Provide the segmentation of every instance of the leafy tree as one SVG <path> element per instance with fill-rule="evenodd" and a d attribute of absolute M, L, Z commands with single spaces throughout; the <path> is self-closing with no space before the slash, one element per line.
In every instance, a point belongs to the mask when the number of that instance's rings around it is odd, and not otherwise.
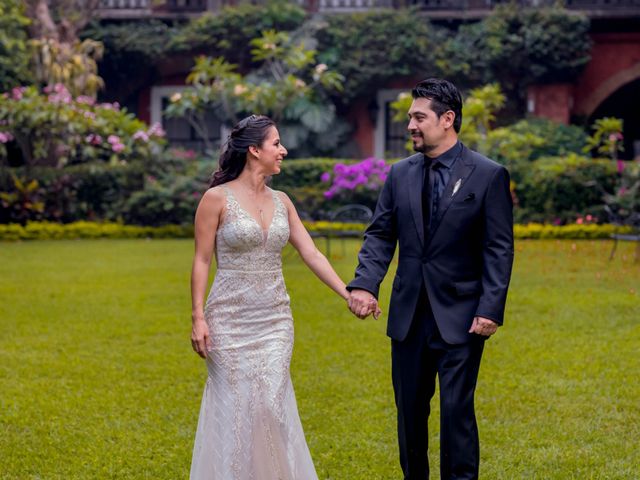
<path fill-rule="evenodd" d="M 328 69 L 326 65 L 315 63 L 315 51 L 307 48 L 304 41 L 295 39 L 285 32 L 267 31 L 262 36 L 251 41 L 253 61 L 261 66 L 246 75 L 237 72 L 237 67 L 223 58 L 199 57 L 187 81 L 193 88 L 181 94 L 174 95 L 167 111 L 168 115 L 185 117 L 206 142 L 206 125 L 203 114 L 207 111 L 214 111 L 225 124 L 232 125 L 250 113 L 261 113 L 271 116 L 282 128 L 283 143 L 293 150 L 301 148 L 311 142 L 321 151 L 324 147 L 333 148 L 340 137 L 335 130 L 337 122 L 334 105 L 327 98 L 328 91 L 339 91 L 342 87 L 343 76 Z M 319 138 L 326 139 L 324 144 L 312 141 Z M 212 149 L 213 145 L 207 144 L 207 149 Z"/>
<path fill-rule="evenodd" d="M 239 71 L 246 72 L 252 68 L 250 40 L 260 36 L 262 31 L 270 30 L 287 31 L 295 30 L 303 24 L 306 14 L 303 9 L 291 2 L 280 0 L 259 5 L 243 4 L 232 7 L 225 7 L 214 15 L 208 13 L 186 22 L 181 21 L 167 22 L 154 19 L 110 23 L 95 21 L 81 32 L 81 39 L 90 38 L 104 43 L 105 53 L 99 64 L 100 75 L 106 80 L 107 89 L 101 93 L 104 99 L 126 101 L 134 98 L 139 90 L 155 80 L 158 75 L 158 65 L 162 62 L 169 62 L 180 65 L 185 69 L 191 69 L 193 56 L 202 55 L 215 57 L 222 56 L 230 63 L 238 65 Z"/>
<path fill-rule="evenodd" d="M 379 88 L 390 80 L 400 77 L 434 76 L 440 73 L 434 62 L 434 53 L 444 34 L 443 30 L 435 28 L 424 18 L 416 22 L 416 12 L 411 9 L 338 15 L 327 17 L 325 26 L 320 28 L 317 34 L 318 42 L 319 60 L 345 75 L 344 91 L 339 98 L 345 103 L 354 98 L 373 95 Z"/>
<path fill-rule="evenodd" d="M 253 57 L 251 53 L 250 40 L 259 37 L 263 31 L 273 30 L 290 32 L 299 29 L 304 23 L 306 16 L 306 11 L 294 3 L 282 0 L 271 0 L 262 5 L 243 4 L 231 7 L 226 7 L 216 14 L 206 14 L 190 22 L 183 26 L 179 25 L 173 28 L 174 32 L 167 46 L 169 52 L 195 52 L 211 56 L 222 56 L 230 62 L 238 65 L 240 69 L 244 71 L 251 67 Z"/>
<path fill-rule="evenodd" d="M 27 46 L 27 27 L 30 21 L 25 15 L 22 3 L 18 0 L 0 0 L 0 91 L 5 91 L 20 84 L 28 79 L 28 70 L 29 54 Z"/>
<path fill-rule="evenodd" d="M 508 4 L 497 8 L 482 21 L 460 27 L 456 35 L 447 40 L 441 49 L 437 50 L 437 63 L 446 75 L 459 78 L 469 85 L 475 85 L 498 81 L 507 92 L 522 94 L 526 86 L 532 83 L 551 82 L 569 82 L 576 78 L 590 59 L 589 21 L 587 17 L 566 10 L 560 7 L 524 9 L 515 4 Z"/>
<path fill-rule="evenodd" d="M 125 102 L 141 88 L 149 84 L 157 74 L 157 63 L 167 58 L 170 53 L 169 46 L 172 38 L 181 27 L 169 25 L 161 21 L 153 19 L 125 22 L 102 24 L 98 22 L 93 22 L 81 32 L 81 39 L 89 38 L 102 43 L 104 47 L 104 54 L 98 63 L 99 73 L 106 83 L 106 89 L 101 92 L 101 97 L 111 101 L 117 100 Z"/>
<path fill-rule="evenodd" d="M 32 21 L 29 26 L 32 38 L 30 42 L 33 52 L 33 62 L 38 82 L 43 85 L 64 84 L 73 95 L 88 95 L 95 98 L 98 90 L 103 87 L 103 82 L 97 73 L 97 63 L 103 52 L 101 43 L 88 39 L 80 41 L 77 33 L 89 22 L 97 7 L 100 0 L 26 0 L 27 12 Z"/>

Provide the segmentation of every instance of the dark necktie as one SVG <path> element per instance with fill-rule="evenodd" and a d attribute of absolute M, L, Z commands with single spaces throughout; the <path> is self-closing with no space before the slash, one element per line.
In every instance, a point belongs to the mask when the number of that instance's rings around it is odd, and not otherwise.
<path fill-rule="evenodd" d="M 425 166 L 423 183 L 422 196 L 423 227 L 425 246 L 428 241 L 429 235 L 429 229 L 432 211 L 432 191 L 430 177 L 431 161 L 430 157 L 424 157 Z"/>
<path fill-rule="evenodd" d="M 431 174 L 433 178 L 432 183 L 432 199 L 431 222 L 437 215 L 438 205 L 444 189 L 443 166 L 439 161 L 434 161 L 436 162 L 432 162 L 431 169 Z"/>

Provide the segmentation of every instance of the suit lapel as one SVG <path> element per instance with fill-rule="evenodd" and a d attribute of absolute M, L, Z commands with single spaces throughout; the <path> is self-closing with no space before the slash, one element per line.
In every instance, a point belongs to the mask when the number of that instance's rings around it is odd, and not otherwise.
<path fill-rule="evenodd" d="M 409 179 L 408 179 L 410 207 L 420 241 L 423 246 L 425 242 L 424 235 L 422 204 L 422 195 L 424 168 L 424 157 L 421 155 L 416 155 L 409 169 Z"/>
<path fill-rule="evenodd" d="M 431 240 L 434 236 L 436 231 L 453 200 L 460 190 L 465 184 L 475 168 L 470 156 L 466 154 L 466 147 L 463 147 L 462 154 L 455 163 L 452 170 L 449 181 L 439 201 L 436 218 L 431 223 L 429 239 Z"/>

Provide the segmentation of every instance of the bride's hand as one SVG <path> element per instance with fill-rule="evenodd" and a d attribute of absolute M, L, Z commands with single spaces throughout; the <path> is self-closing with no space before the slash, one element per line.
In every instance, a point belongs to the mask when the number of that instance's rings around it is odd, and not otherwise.
<path fill-rule="evenodd" d="M 193 350 L 200 356 L 203 358 L 207 358 L 207 351 L 210 344 L 210 335 L 208 326 L 204 319 L 199 319 L 197 320 L 193 320 L 192 325 L 191 341 Z"/>

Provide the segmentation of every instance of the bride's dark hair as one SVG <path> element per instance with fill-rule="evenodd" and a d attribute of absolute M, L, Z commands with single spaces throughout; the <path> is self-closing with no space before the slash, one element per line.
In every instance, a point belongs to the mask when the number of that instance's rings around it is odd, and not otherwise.
<path fill-rule="evenodd" d="M 260 146 L 266 139 L 269 129 L 275 126 L 275 122 L 268 117 L 263 115 L 252 115 L 243 119 L 234 126 L 223 149 L 219 159 L 219 165 L 218 170 L 213 173 L 209 187 L 213 187 L 228 182 L 238 177 L 243 170 L 246 164 L 248 150 L 250 146 Z"/>

